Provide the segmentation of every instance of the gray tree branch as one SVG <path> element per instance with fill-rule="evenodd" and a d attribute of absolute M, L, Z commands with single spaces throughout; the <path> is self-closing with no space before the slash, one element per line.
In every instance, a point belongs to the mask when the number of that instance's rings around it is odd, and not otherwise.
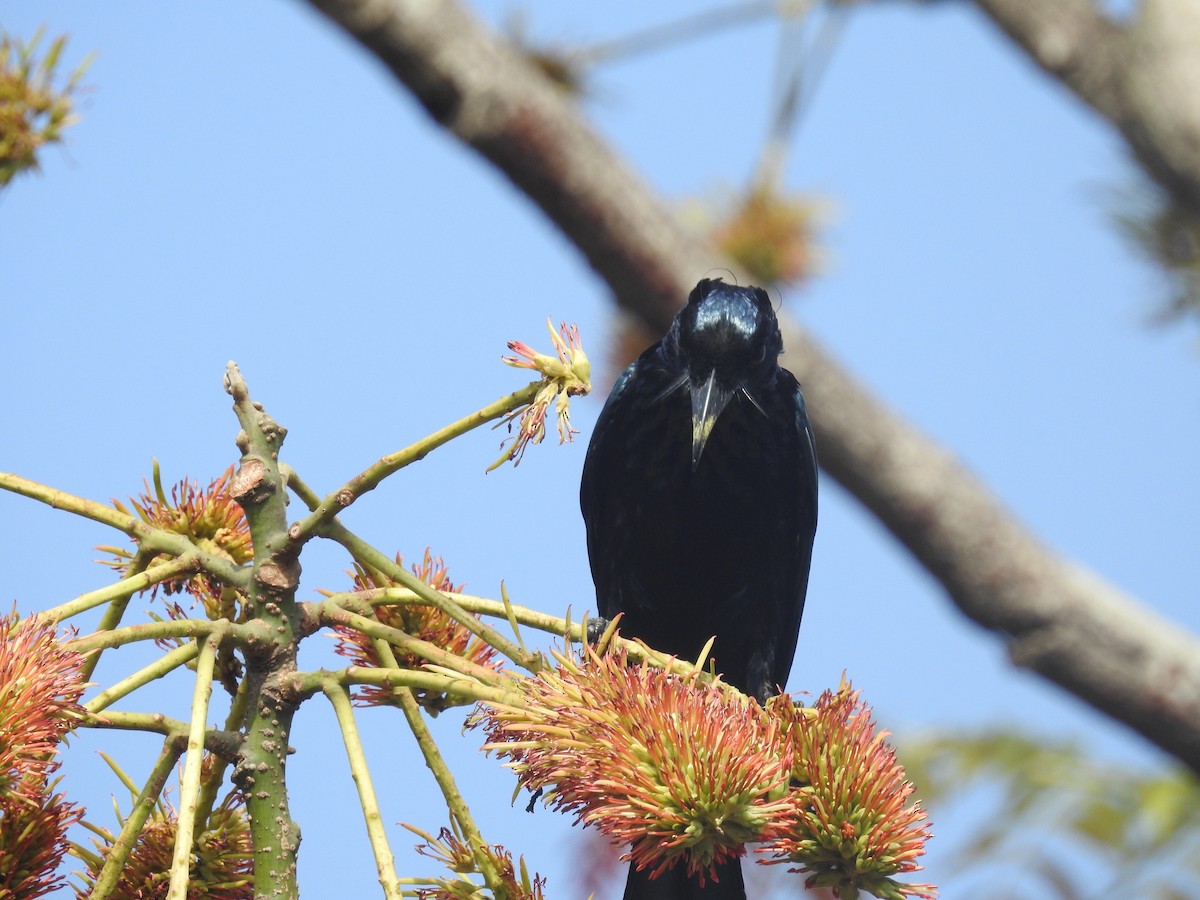
<path fill-rule="evenodd" d="M 974 0 L 977 4 L 1035 63 L 1118 129 L 1145 170 L 1185 207 L 1200 213 L 1200 5 L 1188 0 L 1142 0 L 1138 13 L 1127 25 L 1105 17 L 1092 0 L 1056 0 L 1047 3 L 1024 0 Z"/>
<path fill-rule="evenodd" d="M 1125 724 L 1200 772 L 1200 642 L 1093 575 L 1043 546 L 951 455 L 885 408 L 794 323 L 784 322 L 787 364 L 804 384 L 824 468 L 868 507 L 941 582 L 964 614 L 1005 638 L 1014 662 L 1038 672 Z M 374 54 L 410 89 L 435 120 L 489 160 L 550 217 L 611 287 L 620 306 L 661 332 L 696 279 L 713 268 L 713 252 L 684 233 L 671 213 L 587 124 L 577 108 L 507 44 L 491 34 L 455 3 L 412 0 L 309 0 Z M 1087 9 L 1083 0 L 1062 0 L 1048 6 Z M 1074 76 L 1082 82 L 1103 78 L 1079 71 Z"/>

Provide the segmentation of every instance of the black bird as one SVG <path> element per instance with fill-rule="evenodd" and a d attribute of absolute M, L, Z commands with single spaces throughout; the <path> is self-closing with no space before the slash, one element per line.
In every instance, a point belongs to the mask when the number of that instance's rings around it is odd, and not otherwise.
<path fill-rule="evenodd" d="M 783 688 L 793 659 L 805 599 L 817 513 L 817 473 L 814 443 L 797 379 L 777 364 L 783 345 L 769 297 L 762 289 L 701 280 L 661 341 L 644 352 L 618 379 L 597 422 L 584 464 L 580 498 L 599 613 L 606 618 L 623 612 L 622 634 L 640 638 L 656 649 L 694 660 L 713 635 L 712 659 L 729 684 L 762 699 Z M 653 880 L 631 866 L 624 899 L 745 898 L 739 859 L 718 869 L 718 880 L 700 888 L 680 864 Z"/>

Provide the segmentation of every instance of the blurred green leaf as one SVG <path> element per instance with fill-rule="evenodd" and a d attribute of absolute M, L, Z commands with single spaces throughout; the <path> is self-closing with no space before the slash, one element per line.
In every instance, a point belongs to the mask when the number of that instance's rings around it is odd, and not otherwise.
<path fill-rule="evenodd" d="M 1067 743 L 1050 744 L 1020 732 L 999 730 L 970 735 L 932 734 L 901 743 L 901 759 L 923 802 L 935 820 L 960 801 L 978 804 L 982 795 L 994 805 L 975 833 L 965 836 L 949 866 L 961 872 L 987 868 L 1016 869 L 1036 877 L 1048 896 L 1072 898 L 1090 895 L 1076 882 L 1078 869 L 1061 864 L 1069 856 L 1084 859 L 1089 867 L 1104 874 L 1111 886 L 1106 896 L 1167 900 L 1200 897 L 1200 783 L 1189 772 L 1171 768 L 1141 770 L 1097 760 L 1082 747 Z"/>
<path fill-rule="evenodd" d="M 78 89 L 91 58 L 86 59 L 69 78 L 64 88 L 55 88 L 53 82 L 67 39 L 63 35 L 53 41 L 40 61 L 35 64 L 35 56 L 45 32 L 40 28 L 26 44 L 7 34 L 0 35 L 0 187 L 7 185 L 19 173 L 37 168 L 39 151 L 46 144 L 61 141 L 63 130 L 74 123 L 74 94 Z"/>

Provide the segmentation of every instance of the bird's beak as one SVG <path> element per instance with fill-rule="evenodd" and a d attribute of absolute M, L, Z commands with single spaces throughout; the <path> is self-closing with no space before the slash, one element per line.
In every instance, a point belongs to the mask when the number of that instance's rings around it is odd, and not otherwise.
<path fill-rule="evenodd" d="M 693 438 L 692 457 L 692 471 L 697 469 L 704 447 L 715 425 L 717 419 L 732 397 L 734 392 L 725 388 L 716 381 L 714 369 L 709 375 L 703 385 L 690 384 L 692 407 Z"/>

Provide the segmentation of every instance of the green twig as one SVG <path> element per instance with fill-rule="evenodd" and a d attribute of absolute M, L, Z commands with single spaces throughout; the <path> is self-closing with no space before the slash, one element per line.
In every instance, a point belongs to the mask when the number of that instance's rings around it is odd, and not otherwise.
<path fill-rule="evenodd" d="M 491 686 L 469 677 L 450 672 L 432 671 L 428 669 L 380 668 L 357 666 L 350 666 L 340 671 L 322 670 L 296 673 L 292 678 L 293 687 L 301 696 L 309 696 L 322 690 L 327 680 L 347 687 L 360 684 L 382 687 L 404 687 L 441 694 L 466 702 L 481 701 L 520 707 L 525 702 L 519 690 Z"/>
<path fill-rule="evenodd" d="M 396 687 L 394 694 L 416 739 L 426 763 L 442 792 L 451 816 L 461 829 L 471 849 L 476 867 L 495 897 L 506 896 L 504 885 L 491 857 L 487 852 L 487 846 L 449 769 L 425 723 L 421 709 L 412 691 L 406 687 Z M 395 669 L 397 664 L 390 646 L 381 641 L 375 641 L 374 646 L 381 660 Z"/>
<path fill-rule="evenodd" d="M 184 770 L 180 787 L 180 802 L 176 830 L 176 837 L 167 900 L 186 900 L 189 881 L 198 806 L 209 702 L 211 695 L 216 654 L 220 641 L 216 635 L 211 635 L 204 643 L 197 662 L 195 690 L 193 695 L 192 712 L 188 733 Z"/>
<path fill-rule="evenodd" d="M 142 713 L 108 710 L 85 717 L 82 723 L 85 727 L 92 727 L 128 731 L 144 731 L 166 735 L 177 733 L 188 734 L 188 724 L 180 720 L 157 713 Z"/>
<path fill-rule="evenodd" d="M 10 473 L 0 473 L 0 488 L 40 501 L 56 509 L 61 509 L 120 530 L 139 543 L 139 552 L 164 553 L 174 557 L 194 556 L 201 569 L 229 585 L 244 588 L 248 582 L 249 572 L 221 556 L 201 550 L 184 535 L 155 528 L 137 517 L 121 512 L 113 507 L 57 490 Z"/>
<path fill-rule="evenodd" d="M 66 642 L 69 648 L 85 654 L 100 648 L 110 648 L 139 641 L 179 638 L 195 638 L 202 639 L 214 634 L 235 639 L 246 636 L 247 627 L 224 620 L 181 619 L 138 624 L 117 630 L 101 630 Z"/>
<path fill-rule="evenodd" d="M 125 614 L 133 594 L 115 597 L 104 611 L 97 626 L 97 633 L 107 633 L 117 628 Z M 99 662 L 103 647 L 98 647 L 93 650 L 85 653 L 85 660 L 81 670 L 81 678 L 86 682 L 90 680 Z M 125 579 L 136 577 L 147 569 L 152 557 L 139 552 L 131 561 L 124 575 Z"/>
<path fill-rule="evenodd" d="M 514 628 L 513 622 L 529 626 L 556 636 L 567 634 L 572 643 L 583 642 L 585 635 L 585 626 L 581 623 L 570 623 L 564 618 L 500 600 L 453 592 L 440 592 L 468 612 L 507 619 Z M 331 593 L 322 601 L 306 604 L 305 615 L 319 618 L 328 615 L 324 608 L 331 606 L 348 609 L 386 605 L 430 605 L 426 599 L 404 586 Z"/>
<path fill-rule="evenodd" d="M 542 663 L 540 657 L 526 652 L 491 627 L 463 609 L 445 594 L 434 589 L 397 563 L 345 528 L 340 522 L 334 520 L 324 524 L 321 529 L 322 535 L 342 545 L 356 560 L 378 571 L 417 594 L 428 604 L 434 606 L 521 667 L 533 672 L 540 670 Z M 320 504 L 317 497 L 292 469 L 281 465 L 289 486 L 311 509 Z"/>
<path fill-rule="evenodd" d="M 531 402 L 544 384 L 542 379 L 528 385 L 390 455 L 385 456 L 351 479 L 343 486 L 311 506 L 311 514 L 293 525 L 290 530 L 290 539 L 297 544 L 302 544 L 320 532 L 323 526 L 332 521 L 339 511 L 347 507 L 362 495 L 378 486 L 384 479 L 410 464 L 423 458 L 431 451 L 479 426 L 496 419 Z"/>
<path fill-rule="evenodd" d="M 141 713 L 107 710 L 100 713 L 84 717 L 81 723 L 83 727 L 125 731 L 140 731 L 169 736 L 177 734 L 189 734 L 189 723 L 158 713 Z M 205 735 L 205 745 L 208 750 L 225 759 L 233 759 L 239 752 L 242 740 L 239 733 L 209 729 Z"/>
<path fill-rule="evenodd" d="M 154 529 L 139 519 L 105 504 L 83 498 L 34 482 L 11 473 L 0 473 L 0 488 L 40 501 L 56 509 L 61 509 L 110 526 L 136 538 L 148 537 Z"/>
<path fill-rule="evenodd" d="M 112 756 L 102 750 L 97 753 L 101 757 L 118 779 L 127 789 L 130 793 L 131 800 L 136 801 L 139 794 L 139 788 L 133 780 L 116 761 Z"/>
<path fill-rule="evenodd" d="M 323 624 L 339 625 L 356 630 L 372 638 L 381 639 L 404 651 L 418 655 L 430 662 L 487 683 L 495 682 L 498 675 L 496 670 L 473 662 L 422 639 L 416 638 L 403 631 L 386 625 L 374 619 L 346 610 L 326 608 Z"/>
<path fill-rule="evenodd" d="M 333 680 L 326 680 L 323 689 L 335 711 L 342 734 L 353 779 L 356 785 L 364 815 L 368 835 L 373 851 L 380 883 L 388 900 L 400 900 L 402 892 L 395 869 L 394 858 L 388 842 L 381 814 L 353 713 L 349 692 L 345 687 Z"/>
<path fill-rule="evenodd" d="M 199 652 L 200 646 L 198 642 L 193 641 L 174 650 L 135 673 L 114 684 L 83 705 L 89 713 L 99 713 L 113 703 L 152 681 L 165 676 L 178 667 L 191 661 Z"/>
<path fill-rule="evenodd" d="M 467 611 L 498 618 L 502 617 L 556 636 L 563 637 L 574 643 L 581 643 L 586 639 L 588 622 L 586 618 L 579 622 L 499 600 L 458 593 L 446 592 L 445 596 Z M 430 605 L 428 600 L 417 592 L 404 588 L 393 587 L 330 594 L 322 601 L 306 605 L 306 615 L 320 619 L 329 614 L 322 609 L 327 605 L 349 608 L 360 607 L 364 602 L 372 606 L 395 604 Z M 602 644 L 626 650 L 631 661 L 638 662 L 649 662 L 682 675 L 696 668 L 691 661 L 676 659 L 652 649 L 640 641 L 610 635 Z"/>
<path fill-rule="evenodd" d="M 198 805 L 197 820 L 201 822 L 207 822 L 215 805 L 220 788 L 224 782 L 225 771 L 230 761 L 222 756 L 215 756 L 215 763 L 203 784 Z M 249 679 L 243 678 L 238 685 L 238 689 L 232 700 L 231 706 L 225 722 L 225 733 L 239 733 L 246 716 L 249 694 Z"/>
<path fill-rule="evenodd" d="M 186 555 L 155 565 L 137 574 L 128 575 L 115 583 L 104 588 L 84 594 L 68 602 L 40 614 L 58 622 L 106 603 L 119 600 L 127 600 L 135 594 L 146 589 L 197 567 L 199 562 L 194 554 Z"/>
<path fill-rule="evenodd" d="M 97 626 L 96 634 L 113 634 L 120 623 L 126 611 L 132 595 L 126 595 L 113 600 L 105 610 Z M 81 669 L 81 677 L 85 682 L 90 680 L 99 662 L 101 654 L 106 647 L 116 645 L 108 645 L 101 643 L 94 647 L 90 646 L 78 650 L 85 655 L 84 664 Z M 135 564 L 141 564 L 145 558 L 136 559 Z"/>
<path fill-rule="evenodd" d="M 117 886 L 123 869 L 145 824 L 158 800 L 172 770 L 185 748 L 185 730 L 168 733 L 159 757 L 123 825 L 120 833 L 106 853 L 104 863 L 92 891 L 88 896 L 90 900 L 108 900 Z"/>

